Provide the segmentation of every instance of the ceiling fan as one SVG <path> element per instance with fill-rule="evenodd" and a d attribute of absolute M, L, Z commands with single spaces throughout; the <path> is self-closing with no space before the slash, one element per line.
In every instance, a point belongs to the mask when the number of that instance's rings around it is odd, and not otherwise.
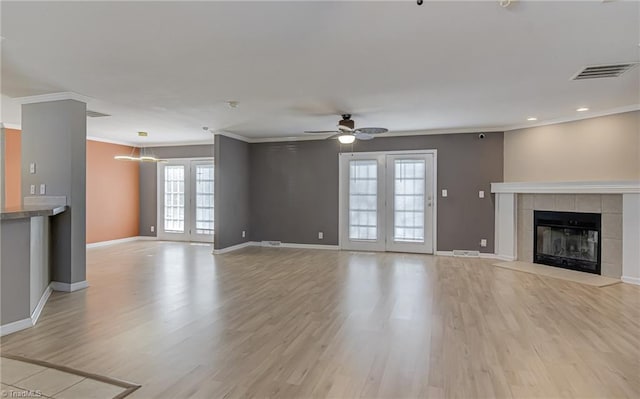
<path fill-rule="evenodd" d="M 343 144 L 348 144 L 353 143 L 356 139 L 361 140 L 369 140 L 374 138 L 374 135 L 388 132 L 387 128 L 373 127 L 355 128 L 355 124 L 350 114 L 342 114 L 342 120 L 338 121 L 337 130 L 309 131 L 305 131 L 305 133 L 316 134 L 321 134 L 336 133 L 329 138 L 337 138 Z"/>

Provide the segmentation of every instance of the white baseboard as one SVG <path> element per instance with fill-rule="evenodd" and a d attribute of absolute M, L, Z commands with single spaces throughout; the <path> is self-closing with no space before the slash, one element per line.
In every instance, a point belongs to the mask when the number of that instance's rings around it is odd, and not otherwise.
<path fill-rule="evenodd" d="M 258 244 L 255 242 L 248 241 L 240 244 L 235 245 L 220 249 L 214 249 L 212 253 L 215 254 L 213 255 L 223 254 L 237 250 L 251 246 L 254 246 Z"/>
<path fill-rule="evenodd" d="M 30 317 L 0 326 L 0 336 L 4 336 L 22 330 L 32 327 L 34 326 Z"/>
<path fill-rule="evenodd" d="M 479 256 L 468 256 L 466 257 L 473 258 L 479 258 L 498 259 L 508 261 L 516 260 L 508 257 L 490 253 L 479 253 Z M 454 257 L 454 251 L 436 251 L 435 255 L 437 256 L 441 256 Z"/>
<path fill-rule="evenodd" d="M 52 288 L 52 284 L 49 284 L 46 288 L 39 301 L 36 307 L 30 317 L 0 326 L 0 336 L 4 336 L 22 330 L 35 326 L 41 314 L 43 309 L 53 290 Z"/>
<path fill-rule="evenodd" d="M 52 289 L 56 291 L 67 292 L 72 292 L 88 288 L 89 286 L 88 282 L 86 280 L 78 282 L 69 284 L 69 283 L 58 282 L 56 281 L 52 281 L 51 284 Z"/>
<path fill-rule="evenodd" d="M 313 249 L 334 250 L 338 250 L 340 249 L 338 245 L 333 245 L 311 244 L 285 243 L 279 243 L 281 245 L 275 246 L 268 244 L 263 244 L 266 242 L 263 242 L 262 246 L 271 247 L 291 248 L 304 249 Z"/>
<path fill-rule="evenodd" d="M 40 299 L 31 316 L 32 325 L 36 325 L 37 322 L 46 303 L 48 299 L 53 291 L 52 284 L 49 284 L 46 288 Z"/>
<path fill-rule="evenodd" d="M 156 240 L 156 237 L 146 236 L 132 236 L 134 237 L 129 237 L 118 239 L 98 242 L 86 244 L 87 249 L 113 245 L 118 244 L 135 241 L 142 240 Z"/>
<path fill-rule="evenodd" d="M 634 277 L 622 276 L 621 278 L 622 282 L 636 285 L 640 285 L 640 278 Z"/>
<path fill-rule="evenodd" d="M 339 250 L 340 249 L 338 245 L 330 245 L 308 244 L 288 243 L 284 243 L 273 241 L 264 241 L 260 242 L 251 241 L 224 248 L 213 250 L 214 255 L 227 253 L 244 248 L 251 246 L 256 246 L 274 248 L 285 248 L 308 249 L 335 250 Z"/>

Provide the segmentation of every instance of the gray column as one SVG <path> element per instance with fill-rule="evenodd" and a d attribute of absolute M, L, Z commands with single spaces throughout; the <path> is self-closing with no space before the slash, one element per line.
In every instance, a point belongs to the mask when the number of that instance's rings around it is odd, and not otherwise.
<path fill-rule="evenodd" d="M 53 281 L 70 284 L 86 281 L 86 103 L 74 100 L 59 100 L 22 105 L 22 159 L 21 163 L 22 181 L 22 197 L 30 196 L 30 185 L 35 185 L 38 196 L 41 183 L 46 185 L 46 196 L 66 196 L 70 210 L 51 218 L 51 277 Z M 33 161 L 36 165 L 36 174 L 30 174 L 30 165 Z"/>

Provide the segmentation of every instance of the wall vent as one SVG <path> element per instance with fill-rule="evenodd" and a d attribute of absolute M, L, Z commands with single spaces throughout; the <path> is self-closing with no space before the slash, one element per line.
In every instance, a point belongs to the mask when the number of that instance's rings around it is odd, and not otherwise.
<path fill-rule="evenodd" d="M 104 117 L 108 117 L 112 115 L 101 113 L 96 111 L 88 110 L 86 112 L 87 117 L 94 118 Z"/>
<path fill-rule="evenodd" d="M 621 64 L 598 65 L 585 67 L 576 73 L 572 78 L 572 80 L 578 80 L 591 79 L 615 77 L 619 77 L 624 73 L 634 68 L 639 63 L 619 63 Z"/>
<path fill-rule="evenodd" d="M 475 250 L 453 250 L 453 255 L 456 257 L 479 257 L 479 251 Z"/>

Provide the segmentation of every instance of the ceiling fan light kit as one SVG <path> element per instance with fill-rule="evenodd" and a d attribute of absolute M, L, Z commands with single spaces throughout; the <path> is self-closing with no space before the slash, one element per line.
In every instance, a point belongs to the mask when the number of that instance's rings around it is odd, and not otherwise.
<path fill-rule="evenodd" d="M 356 138 L 357 137 L 352 134 L 343 134 L 339 136 L 338 137 L 338 141 L 342 144 L 350 144 L 354 142 Z"/>
<path fill-rule="evenodd" d="M 374 138 L 374 135 L 388 132 L 387 128 L 373 127 L 355 128 L 355 123 L 351 118 L 351 114 L 343 114 L 341 119 L 338 123 L 336 130 L 310 131 L 305 131 L 305 133 L 316 134 L 325 134 L 332 133 L 334 134 L 328 138 L 337 138 L 341 144 L 350 144 L 356 140 L 370 140 Z"/>

